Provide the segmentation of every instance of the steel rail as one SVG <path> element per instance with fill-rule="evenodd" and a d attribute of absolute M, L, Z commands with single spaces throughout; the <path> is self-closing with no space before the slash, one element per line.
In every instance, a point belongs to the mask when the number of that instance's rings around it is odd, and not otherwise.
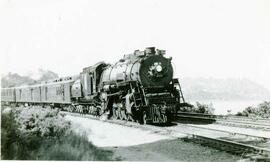
<path fill-rule="evenodd" d="M 197 115 L 190 114 L 184 113 L 186 114 L 182 115 L 178 113 L 177 116 L 177 117 L 182 118 L 186 118 L 199 119 L 203 121 L 203 120 L 216 121 L 216 123 L 230 125 L 228 124 L 232 125 L 237 126 L 237 124 L 241 127 L 246 127 L 258 129 L 264 129 L 262 130 L 270 129 L 270 122 L 269 124 L 263 123 L 254 122 L 246 121 L 248 122 L 243 121 L 226 119 L 222 118 L 216 118 L 212 115 L 201 115 L 203 114 Z"/>
<path fill-rule="evenodd" d="M 228 119 L 232 120 L 236 120 L 238 121 L 240 120 L 245 121 L 258 122 L 262 123 L 266 124 L 264 123 L 269 123 L 270 125 L 270 119 L 260 118 L 250 118 L 242 116 L 228 115 L 222 115 L 206 114 L 202 113 L 186 112 L 177 112 L 177 115 L 181 115 L 194 116 L 209 117 L 206 119 L 210 118 L 209 119 L 211 118 L 216 119 L 224 119 L 228 120 Z"/>
<path fill-rule="evenodd" d="M 222 132 L 224 133 L 237 135 L 246 136 L 257 138 L 261 138 L 266 140 L 270 140 L 270 137 L 261 136 L 248 134 L 246 133 L 241 133 L 233 131 L 222 130 L 213 128 L 209 128 L 193 125 L 187 124 L 189 125 L 178 123 L 179 125 L 187 127 L 193 127 L 199 129 L 208 130 L 218 132 Z"/>
<path fill-rule="evenodd" d="M 235 154 L 242 155 L 251 159 L 255 160 L 259 158 L 260 160 L 264 160 L 265 161 L 270 160 L 270 149 L 264 148 L 246 144 L 241 143 L 233 141 L 221 139 L 214 138 L 200 135 L 191 134 L 188 139 L 191 140 L 189 139 L 193 140 L 190 142 L 198 143 L 202 145 L 203 145 L 221 150 Z M 260 155 L 259 157 L 257 156 Z"/>

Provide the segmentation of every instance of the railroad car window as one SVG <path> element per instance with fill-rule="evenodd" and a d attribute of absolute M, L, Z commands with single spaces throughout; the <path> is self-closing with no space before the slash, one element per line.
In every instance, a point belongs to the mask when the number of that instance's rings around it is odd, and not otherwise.
<path fill-rule="evenodd" d="M 45 100 L 47 100 L 47 97 L 48 87 L 45 87 Z"/>
<path fill-rule="evenodd" d="M 85 89 L 87 90 L 88 89 L 87 80 L 87 74 L 85 74 L 84 77 L 84 81 Z"/>
<path fill-rule="evenodd" d="M 59 91 L 61 91 L 59 86 L 58 88 L 57 86 L 56 91 L 56 95 L 58 95 L 62 92 Z"/>
<path fill-rule="evenodd" d="M 39 99 L 41 102 L 42 98 L 41 100 L 42 96 L 41 98 L 42 95 L 41 86 L 39 86 Z"/>
<path fill-rule="evenodd" d="M 61 88 L 62 90 L 63 101 L 64 99 L 65 101 L 65 86 L 63 84 Z"/>
<path fill-rule="evenodd" d="M 19 97 L 21 100 L 21 88 L 19 91 Z"/>
<path fill-rule="evenodd" d="M 92 95 L 93 91 L 93 77 L 94 76 L 90 75 L 90 92 Z"/>
<path fill-rule="evenodd" d="M 33 89 L 30 89 L 30 94 L 31 92 L 30 96 L 31 94 L 31 100 L 33 100 Z"/>

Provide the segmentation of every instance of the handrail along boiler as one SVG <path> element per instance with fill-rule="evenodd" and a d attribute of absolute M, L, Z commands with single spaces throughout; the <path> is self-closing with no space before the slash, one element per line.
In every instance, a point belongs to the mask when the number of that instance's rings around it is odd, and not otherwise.
<path fill-rule="evenodd" d="M 22 93 L 23 88 L 17 87 L 2 89 L 2 102 L 9 98 L 6 102 L 41 104 L 51 104 L 58 105 L 70 111 L 76 111 L 94 114 L 99 116 L 105 113 L 111 118 L 115 118 L 129 120 L 136 120 L 142 123 L 164 123 L 171 122 L 174 115 L 180 107 L 186 105 L 178 79 L 173 78 L 173 68 L 171 62 L 171 58 L 164 57 L 166 51 L 156 49 L 152 46 L 142 51 L 136 50 L 134 53 L 126 55 L 113 65 L 100 62 L 92 66 L 84 68 L 80 75 L 75 77 L 69 77 L 68 80 L 64 79 L 60 79 L 37 85 L 31 85 L 26 93 L 32 93 L 33 89 L 37 89 L 35 95 L 41 94 L 39 98 L 33 101 L 33 97 L 28 99 L 20 100 L 20 94 L 15 93 Z M 14 90 L 14 97 L 9 97 L 4 95 L 12 93 L 3 93 L 3 91 L 9 91 L 12 89 Z M 56 95 L 63 95 L 60 97 Z M 14 99 L 13 102 L 10 98 Z M 56 91 L 55 93 L 51 91 Z M 33 96 L 33 94 L 28 95 Z"/>

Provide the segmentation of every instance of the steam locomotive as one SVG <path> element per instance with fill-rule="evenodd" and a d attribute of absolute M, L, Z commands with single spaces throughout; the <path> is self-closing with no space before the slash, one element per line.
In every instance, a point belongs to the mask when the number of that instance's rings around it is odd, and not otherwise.
<path fill-rule="evenodd" d="M 76 76 L 61 78 L 54 80 L 44 82 L 39 84 L 1 89 L 1 101 L 14 104 L 47 105 L 60 108 L 67 111 L 91 114 L 98 116 L 106 115 L 109 118 L 125 120 L 137 121 L 142 124 L 149 123 L 167 123 L 173 120 L 174 115 L 181 106 L 186 106 L 185 102 L 178 79 L 173 78 L 173 69 L 171 61 L 173 59 L 164 57 L 165 50 L 154 49 L 156 47 L 149 47 L 143 51 L 135 50 L 133 54 L 124 55 L 124 57 L 114 64 L 107 64 L 103 62 L 84 68 L 80 74 Z"/>

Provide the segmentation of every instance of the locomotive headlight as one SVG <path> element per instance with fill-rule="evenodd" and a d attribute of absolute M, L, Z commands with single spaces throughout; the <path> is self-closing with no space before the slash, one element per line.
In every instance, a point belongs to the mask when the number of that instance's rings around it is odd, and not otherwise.
<path fill-rule="evenodd" d="M 156 71 L 159 72 L 163 71 L 162 70 L 162 66 L 161 65 L 157 65 L 156 67 Z"/>

